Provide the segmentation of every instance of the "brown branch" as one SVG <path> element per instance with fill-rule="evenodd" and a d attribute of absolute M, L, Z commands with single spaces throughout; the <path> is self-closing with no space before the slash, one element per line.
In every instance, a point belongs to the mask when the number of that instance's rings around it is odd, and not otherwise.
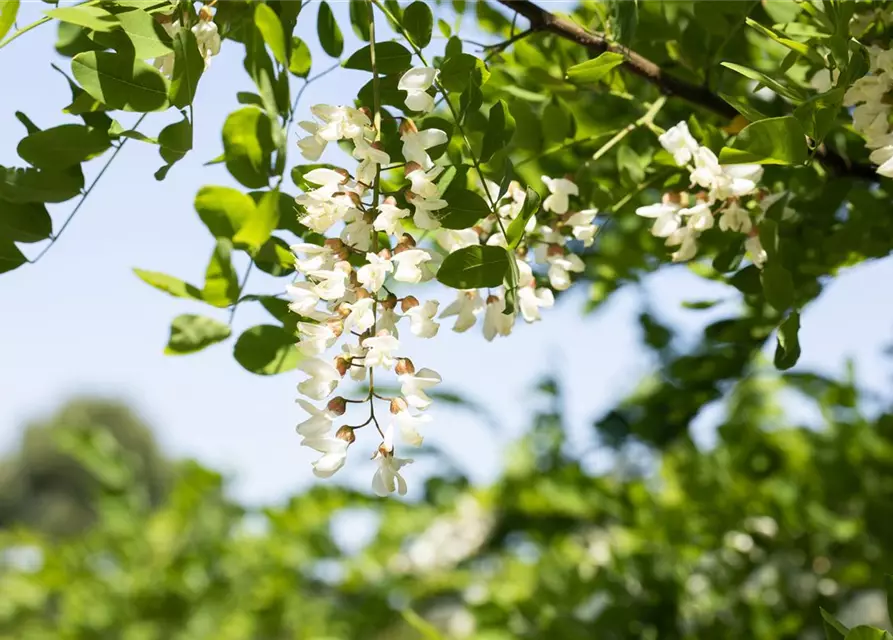
<path fill-rule="evenodd" d="M 543 9 L 529 0 L 497 0 L 502 4 L 528 19 L 530 26 L 529 32 L 540 32 L 551 33 L 584 46 L 596 55 L 610 51 L 624 56 L 623 68 L 657 87 L 664 95 L 678 97 L 730 120 L 739 114 L 737 110 L 705 86 L 693 84 L 667 73 L 657 64 L 632 50 L 608 41 L 603 35 L 589 31 L 577 24 Z M 875 181 L 879 179 L 874 167 L 864 164 L 853 164 L 822 144 L 815 156 L 835 174 Z"/>

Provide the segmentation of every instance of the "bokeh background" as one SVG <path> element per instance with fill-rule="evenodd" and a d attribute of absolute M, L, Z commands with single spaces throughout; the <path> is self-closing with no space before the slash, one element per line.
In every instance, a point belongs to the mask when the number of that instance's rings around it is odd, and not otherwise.
<path fill-rule="evenodd" d="M 693 412 L 688 405 L 715 371 L 700 372 L 686 353 L 712 353 L 710 325 L 733 314 L 741 301 L 726 287 L 709 284 L 681 266 L 661 269 L 589 311 L 587 282 L 566 293 L 538 325 L 518 326 L 511 338 L 488 343 L 476 331 L 454 335 L 446 322 L 436 340 L 406 342 L 416 364 L 438 370 L 455 401 L 436 403 L 424 450 L 407 472 L 408 497 L 383 501 L 368 495 L 374 464 L 358 456 L 329 483 L 314 478 L 293 427 L 302 417 L 295 403 L 297 374 L 261 378 L 239 368 L 226 345 L 183 358 L 162 355 L 171 318 L 190 309 L 137 281 L 134 266 L 199 280 L 213 242 L 191 206 L 201 184 L 234 184 L 221 165 L 202 166 L 221 152 L 220 127 L 248 83 L 238 48 L 225 46 L 202 81 L 195 105 L 195 149 L 159 183 L 150 176 L 162 163 L 153 146 L 129 143 L 58 244 L 39 263 L 0 277 L 0 541 L 0 635 L 11 638 L 379 638 L 454 637 L 821 638 L 820 606 L 860 622 L 890 625 L 881 592 L 883 573 L 893 571 L 893 420 L 889 411 L 893 265 L 885 259 L 844 271 L 803 314 L 800 364 L 786 377 L 757 364 Z M 68 83 L 50 67 L 56 33 L 50 26 L 32 31 L 1 52 L 0 163 L 13 163 L 20 125 L 13 114 L 21 110 L 40 126 L 59 122 L 58 105 L 67 103 Z M 344 102 L 366 81 L 360 72 L 340 70 L 312 84 L 301 105 Z M 660 416 L 687 411 L 688 435 L 670 447 L 627 435 L 660 432 Z M 316 74 L 331 63 L 316 43 L 313 20 L 299 21 L 297 34 L 310 44 Z M 234 333 L 264 321 L 264 310 L 242 305 L 234 321 Z M 254 271 L 251 290 L 278 294 L 284 282 Z M 22 25 L 38 15 L 44 5 L 29 1 L 19 14 Z M 461 30 L 470 39 L 488 40 L 469 19 Z M 150 113 L 143 126 L 152 133 L 167 123 Z M 335 2 L 338 21 L 348 25 L 346 2 Z M 430 293 L 445 304 L 450 294 L 434 287 Z M 360 43 L 345 29 L 347 52 Z M 683 302 L 716 301 L 704 310 Z"/>

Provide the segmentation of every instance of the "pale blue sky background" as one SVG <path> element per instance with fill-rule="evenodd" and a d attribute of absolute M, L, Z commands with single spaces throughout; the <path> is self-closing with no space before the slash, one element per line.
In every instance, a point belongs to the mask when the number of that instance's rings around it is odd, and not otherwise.
<path fill-rule="evenodd" d="M 130 141 L 58 244 L 40 262 L 0 276 L 0 450 L 14 446 L 25 421 L 48 415 L 68 397 L 83 393 L 128 399 L 156 430 L 162 446 L 172 455 L 193 457 L 233 475 L 235 494 L 249 501 L 276 501 L 316 481 L 308 466 L 315 453 L 301 448 L 293 427 L 303 415 L 294 402 L 299 372 L 263 378 L 246 372 L 232 359 L 233 340 L 188 357 L 163 356 L 170 320 L 180 313 L 205 313 L 226 320 L 226 312 L 175 299 L 144 285 L 131 272 L 132 267 L 163 271 L 200 285 L 213 242 L 191 205 L 195 192 L 204 184 L 236 185 L 222 166 L 201 166 L 221 152 L 220 128 L 227 113 L 238 108 L 235 92 L 254 90 L 241 65 L 242 45 L 227 42 L 202 81 L 195 104 L 195 149 L 159 184 L 151 175 L 162 163 L 156 147 Z M 640 347 L 636 320 L 642 292 L 624 290 L 595 315 L 581 316 L 585 290 L 569 294 L 535 326 L 519 324 L 511 338 L 486 343 L 477 329 L 462 335 L 452 333 L 447 322 L 433 341 L 405 340 L 405 349 L 417 364 L 439 370 L 448 388 L 486 405 L 501 423 L 498 435 L 469 414 L 437 405 L 427 439 L 462 461 L 475 480 L 485 481 L 497 475 L 505 443 L 529 425 L 530 387 L 549 370 L 561 371 L 573 443 L 589 443 L 591 421 L 637 384 L 653 364 Z M 893 307 L 888 283 L 893 281 L 893 264 L 888 259 L 847 271 L 805 312 L 801 334 L 804 355 L 798 367 L 840 373 L 845 357 L 854 357 L 860 380 L 871 389 L 886 390 L 889 379 L 881 349 L 890 341 Z M 54 52 L 55 28 L 50 24 L 28 33 L 0 53 L 0 164 L 16 164 L 15 145 L 25 131 L 13 116 L 20 109 L 43 128 L 75 119 L 60 113 L 70 96 L 66 81 L 49 67 L 51 60 L 68 67 Z M 723 316 L 722 309 L 698 312 L 681 309 L 680 301 L 727 297 L 734 303 L 733 289 L 701 281 L 679 266 L 647 280 L 652 307 L 683 326 L 692 339 L 708 320 Z M 300 112 L 317 103 L 347 103 L 366 79 L 361 72 L 337 71 L 307 90 Z M 360 441 L 339 481 L 367 487 L 374 468 L 367 455 L 377 445 L 370 437 Z M 315 34 L 316 5 L 309 5 L 299 19 L 298 32 L 312 47 L 313 75 L 333 63 L 319 48 Z M 262 309 L 247 304 L 238 310 L 233 333 L 270 320 Z M 253 271 L 249 292 L 276 293 L 287 283 Z M 347 25 L 347 2 L 334 2 L 335 13 L 345 30 L 346 55 L 360 46 Z M 142 128 L 152 136 L 179 116 L 173 112 L 149 115 Z M 28 23 L 48 6 L 35 1 L 23 3 L 19 24 Z M 714 408 L 698 422 L 705 441 L 718 413 Z M 430 463 L 408 468 L 411 488 L 430 469 Z M 51 207 L 57 229 L 72 204 Z M 452 295 L 433 286 L 425 294 L 447 303 Z M 88 182 L 102 164 L 102 159 L 88 166 Z M 25 245 L 27 255 L 35 255 L 39 246 Z M 299 161 L 296 147 L 290 163 Z M 136 119 L 125 114 L 124 125 Z"/>

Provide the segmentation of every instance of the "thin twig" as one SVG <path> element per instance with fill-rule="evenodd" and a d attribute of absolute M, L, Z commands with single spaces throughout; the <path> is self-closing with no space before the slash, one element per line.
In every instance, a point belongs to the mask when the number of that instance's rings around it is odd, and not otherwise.
<path fill-rule="evenodd" d="M 231 308 L 228 323 L 231 327 L 237 309 L 241 300 L 242 294 L 245 289 L 250 274 L 254 264 L 253 257 L 249 262 L 244 274 L 241 284 L 239 285 L 239 289 L 236 301 Z"/>
<path fill-rule="evenodd" d="M 108 160 L 83 194 L 80 200 L 72 211 L 63 223 L 59 230 L 52 238 L 49 244 L 45 247 L 32 259 L 27 261 L 32 264 L 37 263 L 50 249 L 55 244 L 72 221 L 106 171 L 126 144 L 129 138 L 124 138 L 118 145 Z M 147 114 L 142 114 L 133 127 L 135 129 L 140 125 L 145 118 Z"/>

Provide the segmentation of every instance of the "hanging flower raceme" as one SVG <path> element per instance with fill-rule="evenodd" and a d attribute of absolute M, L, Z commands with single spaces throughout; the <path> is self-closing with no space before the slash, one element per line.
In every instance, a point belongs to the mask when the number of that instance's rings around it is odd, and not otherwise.
<path fill-rule="evenodd" d="M 219 54 L 221 46 L 221 40 L 216 23 L 212 20 L 214 16 L 210 6 L 204 6 L 199 10 L 198 22 L 190 28 L 195 37 L 199 52 L 203 59 L 206 69 L 210 66 L 212 57 Z M 176 55 L 172 52 L 154 59 L 154 65 L 164 75 L 170 79 L 173 75 Z M 183 28 L 179 18 L 175 19 L 171 16 L 162 16 L 160 20 L 162 26 L 168 35 L 172 38 Z"/>
<path fill-rule="evenodd" d="M 891 110 L 889 95 L 893 88 L 893 50 L 883 49 L 875 45 L 868 48 L 869 60 L 869 69 L 868 74 L 854 82 L 847 90 L 844 96 L 843 104 L 848 107 L 855 107 L 852 112 L 854 129 L 866 139 L 866 147 L 872 150 L 869 159 L 878 166 L 877 174 L 887 177 L 893 177 L 893 130 L 889 121 Z"/>
<path fill-rule="evenodd" d="M 664 239 L 667 246 L 677 248 L 670 256 L 675 263 L 690 260 L 697 255 L 699 234 L 716 226 L 723 231 L 750 234 L 757 222 L 751 218 L 751 209 L 758 218 L 765 212 L 758 206 L 746 207 L 744 200 L 762 197 L 757 187 L 763 173 L 762 166 L 750 164 L 722 165 L 711 149 L 699 145 L 690 132 L 685 122 L 680 122 L 659 136 L 660 143 L 678 165 L 689 169 L 691 186 L 703 189 L 694 193 L 683 192 L 665 193 L 660 203 L 642 206 L 636 210 L 637 215 L 654 220 L 651 230 L 652 235 Z M 754 253 L 747 249 L 755 264 L 761 267 L 765 259 L 753 258 Z M 717 213 L 719 217 L 718 226 L 716 220 Z"/>

